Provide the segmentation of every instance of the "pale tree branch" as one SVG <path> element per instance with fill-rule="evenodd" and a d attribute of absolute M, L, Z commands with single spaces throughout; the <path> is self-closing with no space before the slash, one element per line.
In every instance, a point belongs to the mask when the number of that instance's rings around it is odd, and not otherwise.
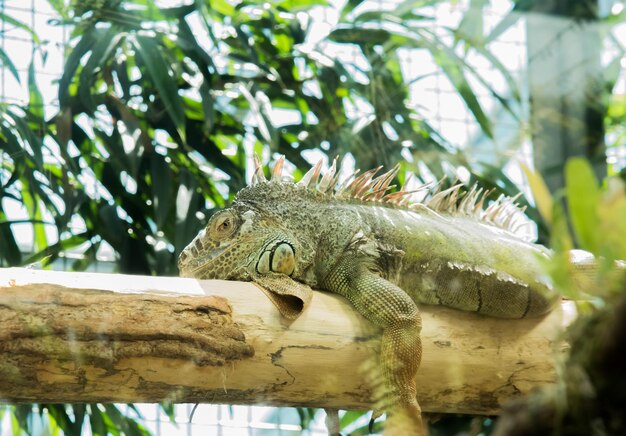
<path fill-rule="evenodd" d="M 262 292 L 250 283 L 109 274 L 53 272 L 13 268 L 0 270 L 0 400 L 13 403 L 146 402 L 171 401 L 367 409 L 372 407 L 370 380 L 377 369 L 378 330 L 353 311 L 343 298 L 319 291 L 303 315 L 292 323 L 282 318 Z M 423 361 L 417 377 L 418 399 L 424 411 L 481 414 L 497 414 L 504 401 L 529 392 L 532 388 L 555 383 L 554 359 L 566 348 L 560 334 L 575 316 L 573 304 L 566 302 L 544 318 L 521 320 L 498 320 L 438 307 L 423 307 Z"/>

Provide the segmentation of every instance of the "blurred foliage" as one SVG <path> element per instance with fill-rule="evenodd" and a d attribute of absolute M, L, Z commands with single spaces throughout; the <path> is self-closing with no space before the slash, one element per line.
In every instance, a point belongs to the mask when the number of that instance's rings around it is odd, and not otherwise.
<path fill-rule="evenodd" d="M 592 434 L 616 435 L 625 433 L 626 377 L 623 370 L 626 360 L 623 352 L 626 332 L 626 261 L 626 240 L 626 185 L 619 177 L 610 177 L 601 184 L 596 180 L 590 163 L 583 158 L 573 158 L 566 162 L 566 188 L 552 198 L 538 175 L 527 171 L 542 214 L 550 226 L 551 241 L 555 256 L 546 263 L 553 283 L 562 294 L 576 302 L 577 317 L 563 335 L 569 346 L 565 353 L 558 353 L 557 385 L 542 388 L 525 398 L 521 398 L 506 406 L 492 433 L 497 436 L 521 436 L 543 434 L 580 436 Z M 573 247 L 579 247 L 593 254 L 599 265 L 582 272 L 574 268 L 568 260 Z M 558 199 L 559 195 L 565 198 L 567 210 Z"/>
<path fill-rule="evenodd" d="M 139 436 L 147 436 L 151 434 L 146 428 L 137 422 L 142 416 L 135 406 L 131 404 L 127 405 L 128 411 L 119 406 L 110 404 L 68 404 L 64 405 L 52 404 L 40 404 L 36 405 L 18 405 L 14 406 L 0 405 L 0 421 L 5 413 L 9 414 L 11 422 L 11 431 L 14 436 L 25 435 L 33 436 L 44 435 L 58 435 L 62 432 L 66 435 L 83 435 L 83 427 L 88 423 L 92 435 L 97 436 L 118 435 Z M 162 405 L 162 409 L 174 423 L 173 413 Z"/>
<path fill-rule="evenodd" d="M 325 0 L 273 0 L 260 4 L 254 1 L 199 0 L 177 7 L 159 8 L 150 0 L 48 0 L 58 14 L 58 24 L 72 27 L 63 76 L 59 80 L 59 110 L 46 118 L 33 64 L 28 75 L 29 103 L 23 106 L 0 103 L 0 265 L 19 265 L 40 261 L 45 266 L 72 251 L 84 254 L 71 267 L 82 271 L 94 263 L 103 244 L 113 247 L 119 272 L 175 276 L 177 255 L 201 228 L 214 209 L 224 206 L 246 182 L 246 159 L 255 151 L 268 160 L 276 153 L 285 154 L 297 176 L 308 167 L 307 152 L 318 150 L 330 157 L 351 154 L 362 168 L 400 164 L 403 170 L 416 172 L 423 180 L 440 179 L 444 174 L 453 178 L 467 170 L 469 181 L 511 196 L 518 190 L 502 169 L 476 162 L 447 142 L 442 134 L 427 123 L 410 100 L 410 86 L 404 78 L 400 60 L 403 52 L 425 49 L 447 77 L 487 138 L 493 138 L 493 124 L 473 84 L 484 87 L 514 119 L 520 119 L 520 93 L 516 81 L 487 47 L 513 22 L 508 18 L 486 33 L 481 9 L 489 2 L 474 0 L 457 28 L 433 27 L 432 0 L 403 1 L 392 11 L 374 11 L 359 0 L 348 0 L 326 35 L 314 35 L 311 11 L 328 6 Z M 51 434 L 58 428 L 70 434 L 89 420 L 94 434 L 143 434 L 144 430 L 112 405 L 39 405 L 39 417 L 48 415 Z M 10 412 L 15 426 L 30 435 L 37 415 L 29 405 L 0 409 Z M 498 92 L 466 59 L 476 56 L 503 77 L 508 92 Z M 22 254 L 11 226 L 32 223 L 34 253 Z M 340 421 L 357 435 L 368 431 L 358 419 L 364 415 L 346 411 Z M 523 199 L 529 217 L 538 222 L 540 234 L 547 239 L 548 229 L 533 206 Z M 22 205 L 30 218 L 17 221 L 4 209 L 12 203 Z M 0 20 L 31 33 L 36 44 L 40 41 L 24 24 L 3 13 Z M 20 81 L 16 68 L 4 51 L 0 50 L 0 63 Z M 312 420 L 313 411 L 301 410 L 303 424 Z M 624 120 L 617 106 L 612 106 L 611 119 Z M 54 228 L 59 239 L 51 241 L 45 227 Z M 591 236 L 581 229 L 584 241 Z"/>
<path fill-rule="evenodd" d="M 526 171 L 539 209 L 545 221 L 549 223 L 551 236 L 550 245 L 554 251 L 554 255 L 549 264 L 549 271 L 555 285 L 561 294 L 577 302 L 583 312 L 587 311 L 587 304 L 602 306 L 624 291 L 623 272 L 615 269 L 615 262 L 626 258 L 626 213 L 626 190 L 624 182 L 619 177 L 610 177 L 600 186 L 588 161 L 583 158 L 572 158 L 566 164 L 566 188 L 556 195 L 564 197 L 567 208 L 567 213 L 561 201 L 557 201 L 551 196 L 540 177 L 531 171 Z M 581 278 L 569 260 L 570 250 L 576 248 L 584 249 L 592 254 L 600 261 L 596 273 Z M 567 225 L 569 215 L 571 226 Z M 586 293 L 580 294 L 582 288 Z"/>

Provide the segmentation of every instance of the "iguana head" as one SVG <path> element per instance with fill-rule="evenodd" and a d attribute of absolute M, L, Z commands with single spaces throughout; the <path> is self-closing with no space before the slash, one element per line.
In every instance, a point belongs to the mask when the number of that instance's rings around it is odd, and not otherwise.
<path fill-rule="evenodd" d="M 262 172 L 256 171 L 251 185 L 239 192 L 235 201 L 231 207 L 220 211 L 213 215 L 206 226 L 182 252 L 179 258 L 179 269 L 181 276 L 208 279 L 250 280 L 272 272 L 292 276 L 302 264 L 302 248 L 295 236 L 291 225 L 297 218 L 289 204 L 293 202 L 298 203 L 301 195 L 293 191 L 302 190 L 291 182 L 275 178 L 269 181 L 262 176 Z M 298 234 L 301 238 L 307 229 L 297 228 Z M 282 160 L 276 165 L 282 167 Z M 257 171 L 261 168 L 257 163 Z"/>
<path fill-rule="evenodd" d="M 218 212 L 212 216 L 206 228 L 184 249 L 179 258 L 179 269 L 182 276 L 209 279 L 250 280 L 257 276 L 264 275 L 270 272 L 292 275 L 296 268 L 296 249 L 298 243 L 274 213 L 265 213 L 264 209 L 241 199 L 241 195 L 232 207 Z"/>

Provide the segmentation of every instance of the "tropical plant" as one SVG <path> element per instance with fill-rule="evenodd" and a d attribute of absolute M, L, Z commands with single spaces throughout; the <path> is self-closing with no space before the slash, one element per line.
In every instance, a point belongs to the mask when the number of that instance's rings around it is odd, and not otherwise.
<path fill-rule="evenodd" d="M 527 171 L 540 211 L 551 227 L 551 239 L 554 255 L 547 265 L 554 284 L 561 293 L 575 302 L 578 316 L 563 334 L 569 345 L 567 352 L 559 355 L 556 385 L 545 387 L 505 409 L 494 431 L 494 435 L 523 434 L 559 434 L 586 435 L 600 428 L 604 434 L 623 434 L 626 428 L 623 418 L 626 378 L 622 370 L 625 361 L 622 352 L 626 310 L 626 261 L 626 243 L 623 237 L 626 231 L 626 185 L 619 177 L 610 177 L 600 186 L 589 162 L 582 158 L 573 158 L 565 163 L 566 188 L 562 194 L 568 207 L 566 212 L 559 199 L 552 196 L 539 175 Z M 579 247 L 593 253 L 598 262 L 597 268 L 577 283 L 573 283 L 574 272 L 568 259 L 573 247 Z"/>
<path fill-rule="evenodd" d="M 340 21 L 325 39 L 312 45 L 310 17 L 296 12 L 327 5 L 325 1 L 275 2 L 261 9 L 256 2 L 241 2 L 235 7 L 224 1 L 208 1 L 170 8 L 157 8 L 150 0 L 78 2 L 72 8 L 53 1 L 64 24 L 73 24 L 71 49 L 59 85 L 59 112 L 50 120 L 39 120 L 38 138 L 10 139 L 17 151 L 33 143 L 32 154 L 47 148 L 47 161 L 25 172 L 26 163 L 18 162 L 12 173 L 25 197 L 16 192 L 13 197 L 29 206 L 33 218 L 46 208 L 58 231 L 59 241 L 48 245 L 41 222 L 34 223 L 38 251 L 25 261 L 52 260 L 79 245 L 85 254 L 73 267 L 82 270 L 94 261 L 103 242 L 115 249 L 120 272 L 176 274 L 175 256 L 201 227 L 213 208 L 223 206 L 228 197 L 245 185 L 245 152 L 268 150 L 284 154 L 297 168 L 306 168 L 305 151 L 321 149 L 332 155 L 351 153 L 363 167 L 381 163 L 391 166 L 400 160 L 404 149 L 426 163 L 437 178 L 458 166 L 473 166 L 417 114 L 402 76 L 398 53 L 401 48 L 416 47 L 430 50 L 470 108 L 488 136 L 492 126 L 465 78 L 466 70 L 480 78 L 455 50 L 441 43 L 427 26 L 430 19 L 412 11 L 433 2 L 405 2 L 401 21 L 410 37 L 389 29 L 396 20 L 391 15 L 359 12 L 362 1 L 350 1 L 341 12 Z M 484 180 L 495 177 L 500 188 L 512 192 L 516 189 L 498 169 L 476 166 L 475 176 Z M 357 47 L 354 62 L 345 61 L 328 47 Z M 20 255 L 14 246 L 7 264 L 21 263 Z M 33 78 L 31 97 L 39 95 Z M 379 26 L 375 32 L 369 28 L 375 20 Z M 508 109 L 507 99 L 495 94 Z M 486 56 L 505 74 L 494 58 Z M 70 223 L 81 230 L 70 231 Z"/>

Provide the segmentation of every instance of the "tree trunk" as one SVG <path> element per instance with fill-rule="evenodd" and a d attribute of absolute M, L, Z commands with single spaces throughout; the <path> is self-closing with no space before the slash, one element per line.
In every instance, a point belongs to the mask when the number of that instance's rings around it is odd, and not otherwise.
<path fill-rule="evenodd" d="M 585 156 L 591 161 L 597 178 L 601 181 L 607 173 L 604 139 L 604 116 L 606 112 L 603 90 L 603 70 L 601 62 L 602 44 L 602 30 L 599 21 L 597 0 L 568 1 L 558 0 L 532 1 L 532 6 L 525 16 L 527 25 L 528 73 L 530 100 L 530 117 L 535 166 L 544 179 L 551 192 L 556 192 L 565 185 L 563 168 L 567 159 L 576 156 Z"/>
<path fill-rule="evenodd" d="M 279 405 L 363 409 L 372 408 L 371 391 L 366 381 L 377 368 L 378 330 L 352 310 L 343 298 L 319 291 L 304 314 L 292 323 L 282 318 L 260 290 L 250 283 L 109 274 L 48 272 L 14 268 L 0 270 L 0 398 L 8 402 L 155 402 L 160 401 Z M 504 401 L 529 392 L 535 386 L 555 383 L 553 359 L 566 347 L 559 335 L 575 316 L 572 303 L 564 303 L 544 319 L 498 320 L 444 308 L 423 307 L 423 360 L 418 375 L 418 399 L 424 411 L 481 414 L 496 414 Z"/>

